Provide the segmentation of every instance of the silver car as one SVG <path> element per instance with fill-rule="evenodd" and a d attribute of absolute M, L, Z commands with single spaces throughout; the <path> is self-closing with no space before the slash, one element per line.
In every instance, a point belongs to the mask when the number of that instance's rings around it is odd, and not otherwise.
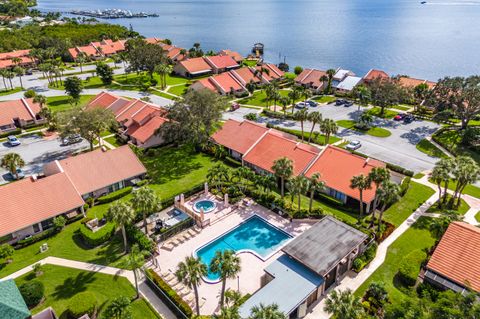
<path fill-rule="evenodd" d="M 352 141 L 344 147 L 348 150 L 356 150 L 360 148 L 362 146 L 360 141 L 355 140 L 353 141 Z"/>

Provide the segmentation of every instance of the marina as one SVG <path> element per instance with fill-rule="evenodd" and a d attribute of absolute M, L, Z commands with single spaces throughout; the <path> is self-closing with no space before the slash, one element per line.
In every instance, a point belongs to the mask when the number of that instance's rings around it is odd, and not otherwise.
<path fill-rule="evenodd" d="M 74 15 L 78 15 L 91 17 L 105 19 L 111 19 L 132 18 L 138 18 L 157 17 L 160 15 L 153 13 L 140 12 L 136 13 L 129 10 L 117 9 L 105 9 L 103 10 L 73 10 L 67 13 Z"/>

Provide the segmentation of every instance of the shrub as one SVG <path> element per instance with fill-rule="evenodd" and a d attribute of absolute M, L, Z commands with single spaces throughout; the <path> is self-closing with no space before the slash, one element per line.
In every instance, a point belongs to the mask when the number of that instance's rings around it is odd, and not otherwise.
<path fill-rule="evenodd" d="M 251 121 L 256 121 L 257 119 L 257 114 L 255 113 L 249 113 L 245 115 L 244 114 L 244 118 Z"/>
<path fill-rule="evenodd" d="M 359 257 L 358 257 L 354 259 L 353 264 L 353 270 L 358 273 L 359 272 L 366 266 L 366 263 L 363 258 Z"/>
<path fill-rule="evenodd" d="M 12 255 L 13 255 L 14 251 L 14 250 L 11 245 L 7 244 L 2 244 L 4 245 L 0 245 L 0 259 L 4 259 L 9 260 Z"/>
<path fill-rule="evenodd" d="M 174 303 L 189 319 L 193 314 L 193 312 L 189 305 L 166 283 L 163 280 L 156 272 L 151 269 L 147 269 L 147 276 L 163 293 L 167 295 L 171 302 Z M 175 308 L 171 309 L 175 314 L 180 315 Z M 161 294 L 157 295 L 161 298 L 166 298 Z M 167 307 L 171 304 L 167 302 Z"/>
<path fill-rule="evenodd" d="M 98 204 L 104 204 L 109 203 L 116 200 L 121 198 L 131 193 L 133 188 L 134 187 L 129 186 L 106 195 L 98 198 L 97 201 Z"/>
<path fill-rule="evenodd" d="M 24 97 L 28 99 L 28 98 L 32 98 L 36 96 L 36 92 L 33 90 L 28 90 L 24 93 Z"/>
<path fill-rule="evenodd" d="M 355 272 L 359 272 L 375 258 L 377 247 L 378 249 L 378 245 L 376 242 L 372 242 L 370 246 L 365 250 L 363 254 L 354 259 L 353 264 L 353 269 Z"/>
<path fill-rule="evenodd" d="M 83 242 L 87 245 L 91 247 L 95 247 L 100 245 L 104 243 L 110 239 L 114 235 L 115 231 L 115 224 L 109 222 L 97 231 L 95 232 L 91 231 L 83 222 L 79 229 Z"/>
<path fill-rule="evenodd" d="M 77 319 L 86 314 L 88 314 L 91 318 L 95 315 L 98 305 L 96 298 L 94 294 L 90 292 L 80 292 L 71 298 L 69 303 L 68 312 L 68 317 L 73 319 Z"/>
<path fill-rule="evenodd" d="M 400 265 L 398 273 L 403 283 L 408 286 L 413 286 L 415 283 L 418 276 L 420 266 L 423 261 L 427 258 L 427 254 L 420 250 L 416 250 L 411 252 L 406 256 L 405 256 Z"/>
<path fill-rule="evenodd" d="M 94 206 L 94 200 L 95 202 L 94 198 L 90 197 L 88 199 L 87 197 L 86 203 L 90 208 Z"/>
<path fill-rule="evenodd" d="M 36 276 L 37 277 L 43 274 L 43 265 L 41 263 L 37 263 L 33 265 L 32 268 Z"/>
<path fill-rule="evenodd" d="M 19 128 L 15 129 L 15 130 L 0 134 L 0 138 L 9 136 L 10 135 L 16 135 L 21 133 L 22 132 L 21 128 Z"/>
<path fill-rule="evenodd" d="M 154 243 L 139 229 L 133 225 L 127 225 L 126 228 L 126 232 L 130 245 L 137 244 L 142 252 L 143 251 L 153 252 L 154 247 Z"/>
<path fill-rule="evenodd" d="M 389 163 L 386 163 L 387 168 L 391 170 L 407 176 L 412 177 L 413 177 L 414 173 L 413 171 L 406 169 L 400 166 Z"/>
<path fill-rule="evenodd" d="M 149 181 L 148 179 L 144 179 L 142 180 L 137 183 L 136 184 L 137 187 L 141 187 L 146 185 L 146 183 L 147 185 Z"/>
<path fill-rule="evenodd" d="M 61 216 L 58 216 L 53 219 L 53 223 L 56 230 L 58 231 L 62 230 L 65 226 L 66 225 L 66 221 L 65 217 Z"/>
<path fill-rule="evenodd" d="M 30 245 L 43 240 L 53 235 L 57 232 L 54 227 L 49 229 L 39 234 L 33 236 L 27 239 L 25 239 L 18 241 L 15 245 L 14 249 L 19 249 Z"/>
<path fill-rule="evenodd" d="M 40 302 L 43 298 L 45 289 L 43 283 L 37 280 L 33 280 L 20 285 L 19 290 L 25 302 L 29 308 L 31 308 L 39 304 Z"/>
<path fill-rule="evenodd" d="M 303 69 L 301 66 L 295 66 L 294 71 L 295 75 L 300 75 L 298 74 L 302 73 Z"/>
<path fill-rule="evenodd" d="M 402 182 L 400 186 L 400 196 L 404 197 L 403 196 L 405 195 L 409 188 L 411 180 L 411 179 L 412 178 L 407 176 Z"/>

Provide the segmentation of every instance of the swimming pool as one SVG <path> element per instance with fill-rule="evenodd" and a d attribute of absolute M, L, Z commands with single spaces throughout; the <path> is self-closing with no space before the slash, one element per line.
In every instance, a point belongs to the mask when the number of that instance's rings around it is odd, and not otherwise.
<path fill-rule="evenodd" d="M 293 238 L 289 234 L 272 225 L 256 214 L 234 228 L 225 233 L 212 241 L 196 250 L 195 254 L 208 266 L 215 255 L 216 251 L 232 250 L 237 253 L 242 252 L 251 252 L 263 260 L 266 260 L 290 239 Z M 206 279 L 209 281 L 216 281 L 220 278 L 218 274 L 209 272 Z"/>
<path fill-rule="evenodd" d="M 201 200 L 194 203 L 193 207 L 196 212 L 201 212 L 202 208 L 204 213 L 208 213 L 212 211 L 216 208 L 216 204 L 211 200 Z"/>

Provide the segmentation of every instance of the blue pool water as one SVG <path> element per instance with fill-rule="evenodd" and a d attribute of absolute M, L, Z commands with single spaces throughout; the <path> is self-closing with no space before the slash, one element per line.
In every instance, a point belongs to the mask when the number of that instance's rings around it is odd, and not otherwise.
<path fill-rule="evenodd" d="M 253 252 L 261 258 L 264 259 L 273 253 L 288 240 L 292 237 L 290 235 L 267 222 L 257 215 L 251 217 L 241 224 L 222 235 L 218 238 L 197 250 L 196 255 L 208 266 L 217 251 L 232 250 L 236 252 L 244 251 L 248 250 Z M 219 274 L 209 272 L 207 276 L 208 280 L 213 281 L 218 280 Z"/>
<path fill-rule="evenodd" d="M 200 200 L 194 204 L 194 207 L 195 211 L 200 212 L 202 208 L 205 214 L 206 213 L 213 211 L 215 209 L 216 205 L 213 201 L 209 200 Z"/>

